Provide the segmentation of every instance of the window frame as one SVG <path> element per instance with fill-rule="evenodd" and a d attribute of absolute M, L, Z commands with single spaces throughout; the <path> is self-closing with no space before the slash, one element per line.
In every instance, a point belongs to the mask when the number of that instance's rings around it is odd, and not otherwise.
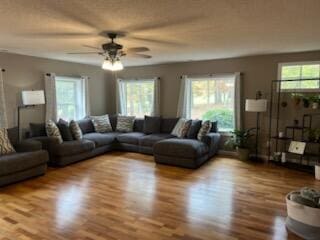
<path fill-rule="evenodd" d="M 216 80 L 230 77 L 233 77 L 234 82 L 234 86 L 233 101 L 234 101 L 233 106 L 233 114 L 234 124 L 233 128 L 229 130 L 226 129 L 220 130 L 218 126 L 218 130 L 220 134 L 221 133 L 224 136 L 228 136 L 232 135 L 231 132 L 232 131 L 237 128 L 237 114 L 236 107 L 237 107 L 235 103 L 237 97 L 236 90 L 236 75 L 241 73 L 235 72 L 237 73 L 219 73 L 215 74 L 197 75 L 187 75 L 187 77 L 190 81 L 191 86 L 190 87 L 190 94 L 191 100 L 190 98 L 190 103 L 192 103 L 193 99 L 192 86 L 192 82 L 195 81 L 207 81 L 211 79 L 214 80 L 216 77 Z M 186 110 L 190 113 L 187 114 L 192 118 L 192 104 L 190 104 L 190 109 Z M 239 95 L 240 99 L 242 98 Z"/>
<path fill-rule="evenodd" d="M 86 116 L 86 87 L 84 78 L 80 77 L 60 76 L 56 76 L 55 80 L 57 85 L 57 82 L 69 82 L 73 83 L 75 91 L 74 100 L 74 104 L 63 103 L 59 104 L 57 93 L 57 86 L 56 88 L 56 96 L 57 114 L 57 118 L 61 118 L 58 114 L 58 106 L 74 105 L 75 107 L 75 116 L 71 119 L 67 119 L 70 120 L 79 120 Z M 79 102 L 81 105 L 83 106 L 79 106 Z"/>
<path fill-rule="evenodd" d="M 300 61 L 298 62 L 284 62 L 278 63 L 278 67 L 277 78 L 280 82 L 279 81 L 279 85 L 277 91 L 284 92 L 306 93 L 310 93 L 319 92 L 320 90 L 320 79 L 319 82 L 319 86 L 318 88 L 310 89 L 303 88 L 287 89 L 282 89 L 281 86 L 282 82 L 280 81 L 285 81 L 287 79 L 282 80 L 282 75 L 281 77 L 282 71 L 282 67 L 287 66 L 294 66 L 312 65 L 319 65 L 319 79 L 320 77 L 320 61 Z M 315 78 L 311 78 L 309 79 L 313 79 Z M 289 78 L 288 80 L 290 80 Z M 307 78 L 306 80 L 308 80 Z M 316 81 L 315 79 L 314 81 Z"/>
<path fill-rule="evenodd" d="M 148 82 L 153 83 L 153 104 L 155 100 L 155 96 L 156 80 L 157 78 L 153 77 L 151 78 L 137 78 L 119 79 L 121 84 L 122 83 L 124 84 L 137 83 L 146 83 Z M 122 111 L 121 115 L 122 114 L 128 115 L 128 103 L 127 101 L 128 97 L 128 93 L 126 88 L 124 92 L 124 98 L 126 99 L 122 99 L 119 101 L 126 101 L 124 105 L 126 109 L 124 114 Z M 154 107 L 154 103 L 151 108 L 150 113 L 143 115 L 153 116 L 154 114 L 155 109 L 153 109 Z M 139 115 L 133 114 L 135 116 L 139 116 L 139 117 L 136 118 L 142 118 Z M 126 84 L 125 86 L 127 86 Z"/>

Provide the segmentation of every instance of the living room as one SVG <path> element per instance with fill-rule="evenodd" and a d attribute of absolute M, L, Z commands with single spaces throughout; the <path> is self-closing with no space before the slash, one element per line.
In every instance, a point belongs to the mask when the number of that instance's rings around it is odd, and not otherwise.
<path fill-rule="evenodd" d="M 316 0 L 300 1 L 236 1 L 195 0 L 77 1 L 3 0 L 0 9 L 2 36 L 0 40 L 0 150 L 0 203 L 0 239 L 272 239 L 319 239 L 320 233 L 320 106 L 320 49 L 317 19 L 320 2 Z"/>

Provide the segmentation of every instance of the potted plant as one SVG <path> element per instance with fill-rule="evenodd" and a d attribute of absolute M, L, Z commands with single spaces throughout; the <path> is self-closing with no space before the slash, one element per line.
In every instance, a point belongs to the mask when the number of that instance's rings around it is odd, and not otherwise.
<path fill-rule="evenodd" d="M 291 98 L 295 106 L 299 106 L 300 103 L 302 98 L 302 95 L 297 93 L 292 93 L 291 96 Z"/>
<path fill-rule="evenodd" d="M 250 133 L 252 129 L 244 130 L 237 130 L 237 129 L 232 132 L 231 131 L 232 135 L 230 138 L 226 143 L 227 146 L 231 146 L 234 149 L 236 149 L 239 159 L 245 161 L 249 159 L 249 152 L 250 154 L 249 145 L 249 139 L 254 135 Z"/>
<path fill-rule="evenodd" d="M 305 95 L 302 99 L 303 103 L 303 105 L 305 108 L 309 108 L 310 104 L 310 101 L 308 97 L 306 96 Z"/>
<path fill-rule="evenodd" d="M 319 103 L 320 99 L 318 95 L 312 95 L 314 96 L 310 96 L 309 100 L 311 103 L 311 108 L 314 109 L 318 109 L 319 107 Z"/>
<path fill-rule="evenodd" d="M 308 135 L 308 141 L 313 142 L 320 142 L 320 128 L 309 128 L 311 129 L 307 129 L 306 131 Z"/>

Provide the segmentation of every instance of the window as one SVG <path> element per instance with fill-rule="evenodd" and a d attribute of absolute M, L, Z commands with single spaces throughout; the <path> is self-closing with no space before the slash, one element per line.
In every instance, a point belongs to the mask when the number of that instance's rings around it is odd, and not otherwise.
<path fill-rule="evenodd" d="M 316 91 L 320 89 L 320 84 L 318 80 L 307 80 L 310 79 L 319 79 L 320 75 L 320 62 L 301 62 L 299 63 L 280 63 L 278 71 L 280 81 L 281 80 L 287 80 L 308 79 L 305 81 L 285 81 L 281 83 L 281 91 L 291 91 L 291 90 L 303 92 Z"/>
<path fill-rule="evenodd" d="M 235 75 L 228 74 L 224 75 L 220 75 L 209 77 L 190 78 L 191 90 L 191 98 L 189 110 L 190 111 L 187 115 L 194 119 L 210 120 L 214 121 L 218 121 L 219 131 L 225 132 L 230 131 L 234 129 L 236 120 L 235 117 Z"/>
<path fill-rule="evenodd" d="M 120 103 L 120 113 L 124 115 L 137 116 L 135 117 L 141 118 L 145 115 L 156 115 L 157 110 L 154 108 L 158 108 L 159 103 L 157 100 L 159 96 L 154 96 L 159 90 L 155 91 L 158 86 L 158 82 L 157 84 L 158 79 L 143 79 L 139 80 L 118 80 L 119 87 Z"/>
<path fill-rule="evenodd" d="M 58 119 L 61 118 L 68 121 L 73 119 L 77 120 L 85 117 L 85 88 L 84 79 L 80 78 L 76 78 L 56 76 L 56 91 L 57 111 L 57 115 Z"/>

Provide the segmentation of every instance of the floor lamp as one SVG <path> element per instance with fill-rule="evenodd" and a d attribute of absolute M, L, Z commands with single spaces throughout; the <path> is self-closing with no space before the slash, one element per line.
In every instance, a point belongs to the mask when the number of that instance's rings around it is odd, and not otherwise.
<path fill-rule="evenodd" d="M 31 107 L 35 107 L 33 106 L 45 104 L 45 100 L 44 91 L 42 90 L 38 90 L 36 91 L 22 91 L 22 105 L 20 106 L 18 106 L 18 140 L 20 140 L 20 113 L 21 109 Z"/>
<path fill-rule="evenodd" d="M 262 95 L 260 91 L 258 91 L 256 95 L 256 99 L 246 99 L 246 101 L 245 108 L 246 112 L 254 112 L 257 114 L 256 119 L 256 137 L 255 154 L 254 158 L 255 160 L 259 160 L 258 153 L 258 143 L 259 139 L 260 123 L 260 113 L 268 111 L 267 110 L 267 100 L 265 99 L 261 99 Z"/>

